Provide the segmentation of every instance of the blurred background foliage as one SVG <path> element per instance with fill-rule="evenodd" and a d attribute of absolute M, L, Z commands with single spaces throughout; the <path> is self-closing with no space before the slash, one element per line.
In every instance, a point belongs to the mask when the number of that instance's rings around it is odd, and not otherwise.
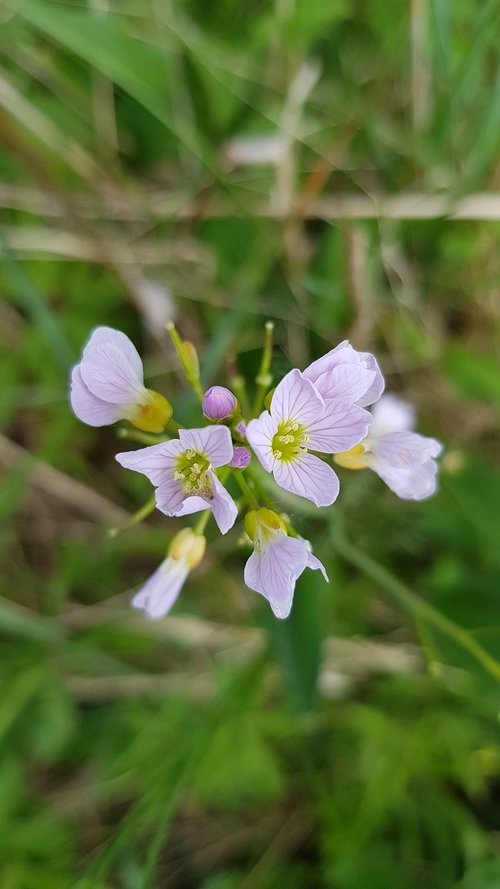
<path fill-rule="evenodd" d="M 500 92 L 498 0 L 416 0 L 388 5 L 370 0 L 88 0 L 3 0 L 0 35 L 0 293 L 0 613 L 2 694 L 0 698 L 0 883 L 3 889 L 275 889 L 279 887 L 350 889 L 497 889 L 500 885 L 500 744 L 498 731 L 500 658 L 499 279 L 498 273 Z M 356 347 L 377 351 L 390 388 L 418 405 L 421 431 L 445 441 L 440 493 L 427 503 L 403 503 L 370 474 L 342 472 L 343 495 L 332 510 L 309 511 L 284 499 L 300 531 L 313 539 L 332 579 L 327 588 L 311 571 L 298 584 L 293 616 L 285 625 L 271 622 L 266 605 L 243 586 L 239 530 L 214 541 L 171 617 L 153 625 L 127 610 L 132 591 L 162 559 L 174 523 L 155 515 L 131 532 L 109 536 L 149 495 L 146 480 L 122 472 L 112 457 L 120 444 L 112 430 L 94 430 L 77 423 L 67 404 L 67 374 L 93 326 L 106 323 L 128 332 L 145 357 L 146 377 L 178 405 L 178 420 L 197 423 L 196 404 L 180 378 L 163 327 L 172 318 L 201 351 L 205 384 L 239 373 L 253 386 L 265 318 L 276 320 L 275 375 L 305 364 L 348 335 Z"/>

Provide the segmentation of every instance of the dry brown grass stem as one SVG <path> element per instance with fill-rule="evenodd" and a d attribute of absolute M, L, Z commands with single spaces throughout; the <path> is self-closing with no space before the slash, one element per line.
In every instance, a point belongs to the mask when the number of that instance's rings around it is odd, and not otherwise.
<path fill-rule="evenodd" d="M 445 218 L 456 220 L 500 221 L 500 192 L 479 192 L 459 197 L 447 193 L 401 192 L 395 195 L 341 194 L 326 196 L 284 211 L 267 202 L 246 207 L 246 213 L 257 217 L 281 219 L 289 212 L 304 219 L 331 221 L 347 219 L 384 219 L 419 220 Z M 243 215 L 241 207 L 221 199 L 205 202 L 203 206 L 185 195 L 163 189 L 145 190 L 133 202 L 129 195 L 125 200 L 115 193 L 106 193 L 99 198 L 84 194 L 75 194 L 72 198 L 72 207 L 82 218 L 124 221 L 182 221 L 203 218 L 237 217 Z M 43 189 L 0 183 L 0 207 L 16 209 L 49 218 L 66 218 L 67 206 L 60 196 Z"/>
<path fill-rule="evenodd" d="M 94 520 L 110 525 L 120 524 L 129 517 L 127 512 L 104 497 L 41 460 L 33 456 L 26 450 L 13 442 L 5 436 L 0 435 L 0 468 L 7 470 L 25 467 L 30 484 L 45 494 L 58 499 Z"/>

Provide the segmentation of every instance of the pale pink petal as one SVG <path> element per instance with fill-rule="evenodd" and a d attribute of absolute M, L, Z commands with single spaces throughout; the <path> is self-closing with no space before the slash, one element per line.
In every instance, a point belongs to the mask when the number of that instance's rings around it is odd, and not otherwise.
<path fill-rule="evenodd" d="M 356 403 L 363 407 L 371 404 L 379 399 L 384 389 L 385 382 L 375 357 L 371 353 L 355 351 L 348 341 L 344 341 L 325 355 L 312 364 L 302 373 L 317 386 L 320 377 L 326 373 L 331 372 L 342 365 L 355 366 L 364 369 L 367 388 L 362 395 L 356 398 Z M 325 396 L 324 387 L 326 381 L 322 379 L 320 393 Z M 374 374 L 373 378 L 370 374 Z"/>
<path fill-rule="evenodd" d="M 392 432 L 411 431 L 415 425 L 415 411 L 413 407 L 405 401 L 392 394 L 384 394 L 372 409 L 373 422 L 371 429 L 372 435 L 377 437 Z"/>
<path fill-rule="evenodd" d="M 133 451 L 123 452 L 116 454 L 116 460 L 124 467 L 145 474 L 155 487 L 165 482 L 172 476 L 179 456 L 182 452 L 183 448 L 179 440 L 175 439 Z"/>
<path fill-rule="evenodd" d="M 442 449 L 441 443 L 432 438 L 426 437 L 413 432 L 393 432 L 372 440 L 372 446 L 373 454 L 377 460 L 382 460 L 396 468 L 411 468 L 439 455 Z"/>
<path fill-rule="evenodd" d="M 324 416 L 314 422 L 309 428 L 309 434 L 308 449 L 326 453 L 336 453 L 348 450 L 365 438 L 371 423 L 371 414 L 359 406 L 341 401 L 332 401 L 327 403 Z"/>
<path fill-rule="evenodd" d="M 179 506 L 174 511 L 166 512 L 169 502 L 162 486 L 162 490 L 161 501 L 165 508 L 158 506 L 158 496 L 160 489 L 157 492 L 157 504 L 159 509 L 167 515 L 174 515 L 176 517 L 194 514 L 207 509 L 211 509 L 211 501 L 197 495 L 187 495 L 183 494 L 183 499 Z"/>
<path fill-rule="evenodd" d="M 191 449 L 206 456 L 210 463 L 215 468 L 228 464 L 232 458 L 233 454 L 233 448 L 230 431 L 226 426 L 213 425 L 197 429 L 181 429 L 179 432 L 179 437 L 184 450 Z"/>
<path fill-rule="evenodd" d="M 339 491 L 339 481 L 337 475 L 331 467 L 316 456 L 304 452 L 296 459 L 292 461 L 281 461 L 277 460 L 273 472 L 275 480 L 279 486 L 292 493 L 310 500 L 318 507 L 331 505 L 337 498 Z"/>
<path fill-rule="evenodd" d="M 253 419 L 247 424 L 246 431 L 246 437 L 263 467 L 269 472 L 273 470 L 276 460 L 272 453 L 272 444 L 273 438 L 277 431 L 278 424 L 272 418 L 268 411 L 264 411 L 260 415 L 258 419 Z"/>
<path fill-rule="evenodd" d="M 183 504 L 186 499 L 186 494 L 184 490 L 182 482 L 174 477 L 173 473 L 168 474 L 168 469 L 165 477 L 157 488 L 155 493 L 156 501 L 156 507 L 163 513 L 168 516 L 176 516 L 180 514 Z"/>
<path fill-rule="evenodd" d="M 147 393 L 138 377 L 134 368 L 125 354 L 112 344 L 103 344 L 92 349 L 88 357 L 83 359 L 80 366 L 82 378 L 93 394 L 105 401 L 126 406 L 133 405 L 147 397 Z"/>
<path fill-rule="evenodd" d="M 304 376 L 315 384 L 319 377 L 325 373 L 330 371 L 340 363 L 357 363 L 355 350 L 350 345 L 348 341 L 344 340 L 326 354 L 310 364 L 303 372 Z"/>
<path fill-rule="evenodd" d="M 436 475 L 438 467 L 435 461 L 431 459 L 423 463 L 406 469 L 396 468 L 386 461 L 378 460 L 374 461 L 372 468 L 395 494 L 403 499 L 416 500 L 421 500 L 431 496 L 436 491 L 437 485 Z"/>
<path fill-rule="evenodd" d="M 238 513 L 238 509 L 234 500 L 215 474 L 209 471 L 208 475 L 211 477 L 213 488 L 213 498 L 210 503 L 214 518 L 219 528 L 221 534 L 226 534 L 233 526 L 237 518 Z"/>
<path fill-rule="evenodd" d="M 157 619 L 167 614 L 175 602 L 188 574 L 188 569 L 182 561 L 167 558 L 147 581 L 134 597 L 131 603 L 133 607 L 144 611 L 149 618 Z"/>
<path fill-rule="evenodd" d="M 293 369 L 283 378 L 276 388 L 271 400 L 270 411 L 272 418 L 279 423 L 293 419 L 307 428 L 317 418 L 322 415 L 324 408 L 324 403 L 322 398 L 311 381 L 304 378 L 298 369 Z"/>
<path fill-rule="evenodd" d="M 307 550 L 303 541 L 289 537 L 285 534 L 277 531 L 271 540 L 260 546 L 260 552 L 254 551 L 247 561 L 244 570 L 244 581 L 248 587 L 264 596 L 269 602 L 276 617 L 283 619 L 288 617 L 292 606 L 295 584 L 297 579 L 306 567 L 308 556 Z"/>
<path fill-rule="evenodd" d="M 382 394 L 385 388 L 385 381 L 377 361 L 373 354 L 365 352 L 358 352 L 357 354 L 363 362 L 365 362 L 367 368 L 375 372 L 375 379 L 367 391 L 362 398 L 358 399 L 357 403 L 363 407 L 370 405 L 378 401 Z"/>
<path fill-rule="evenodd" d="M 368 369 L 362 364 L 342 364 L 319 376 L 314 384 L 323 397 L 327 405 L 331 399 L 339 399 L 346 402 L 355 403 L 368 391 L 375 379 L 375 372 Z"/>
<path fill-rule="evenodd" d="M 98 427 L 112 424 L 123 417 L 123 409 L 118 405 L 105 402 L 93 395 L 85 384 L 81 376 L 80 365 L 78 365 L 73 368 L 71 380 L 71 389 L 70 398 L 73 411 L 78 418 L 83 422 L 91 426 Z"/>
<path fill-rule="evenodd" d="M 326 572 L 326 570 L 322 562 L 310 551 L 308 551 L 307 567 L 313 570 L 320 570 L 326 582 L 329 582 L 329 578 Z"/>
<path fill-rule="evenodd" d="M 89 340 L 84 349 L 83 354 L 83 359 L 91 359 L 93 350 L 97 347 L 104 345 L 112 345 L 123 353 L 134 370 L 137 381 L 140 385 L 143 385 L 143 366 L 142 361 L 137 350 L 129 338 L 122 332 L 106 326 L 102 326 L 93 331 Z"/>

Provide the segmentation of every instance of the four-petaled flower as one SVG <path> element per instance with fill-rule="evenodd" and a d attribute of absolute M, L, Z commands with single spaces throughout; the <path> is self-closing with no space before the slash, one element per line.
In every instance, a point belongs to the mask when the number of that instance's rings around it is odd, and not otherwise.
<path fill-rule="evenodd" d="M 287 374 L 275 389 L 269 411 L 262 412 L 259 418 L 250 421 L 247 426 L 246 437 L 263 467 L 272 473 L 277 484 L 287 491 L 309 499 L 318 506 L 328 506 L 334 502 L 339 492 L 339 483 L 337 475 L 328 464 L 309 452 L 310 450 L 330 454 L 351 448 L 366 436 L 371 420 L 371 415 L 361 407 L 337 396 L 330 398 L 327 404 L 315 385 L 295 368 Z"/>
<path fill-rule="evenodd" d="M 235 502 L 219 480 L 214 470 L 230 463 L 233 456 L 233 446 L 229 429 L 224 426 L 208 426 L 200 429 L 179 429 L 179 438 L 164 442 L 132 452 L 118 453 L 115 458 L 121 465 L 146 475 L 155 487 L 157 508 L 166 515 L 173 516 L 188 515 L 210 508 L 216 522 L 223 535 L 234 525 L 238 512 Z"/>
<path fill-rule="evenodd" d="M 307 541 L 301 538 L 288 536 L 285 524 L 277 514 L 266 508 L 262 508 L 245 515 L 245 528 L 254 545 L 254 550 L 245 565 L 244 574 L 245 585 L 264 596 L 269 602 L 276 617 L 283 619 L 288 617 L 292 606 L 295 586 L 297 579 L 307 567 L 322 572 L 324 578 L 328 583 L 328 577 L 321 561 L 314 556 Z"/>
<path fill-rule="evenodd" d="M 178 437 L 115 456 L 120 465 L 143 474 L 154 484 L 157 509 L 169 516 L 183 516 L 210 509 L 223 535 L 234 525 L 239 509 L 216 472 L 222 467 L 233 470 L 252 508 L 245 518 L 245 528 L 255 548 L 245 564 L 244 577 L 246 585 L 266 598 L 278 619 L 290 614 L 297 579 L 307 567 L 321 572 L 328 582 L 326 571 L 307 541 L 298 536 L 276 513 L 255 503 L 255 496 L 241 475 L 251 462 L 250 445 L 261 464 L 284 490 L 309 499 L 319 507 L 333 504 L 339 492 L 339 480 L 331 465 L 316 454 L 332 454 L 334 463 L 350 469 L 372 468 L 401 498 L 419 500 L 431 495 L 436 489 L 437 458 L 442 448 L 438 441 L 414 433 L 414 413 L 411 407 L 393 395 L 382 395 L 385 383 L 373 354 L 355 351 L 346 340 L 302 371 L 293 368 L 278 384 L 270 400 L 269 409 L 247 422 L 241 419 L 237 398 L 225 387 L 213 386 L 203 394 L 202 407 L 205 418 L 218 424 L 198 429 L 179 429 Z M 126 419 L 140 431 L 163 433 L 172 416 L 172 407 L 162 395 L 144 386 L 143 368 L 139 353 L 125 334 L 104 326 L 93 331 L 79 363 L 72 369 L 71 402 L 74 413 L 91 426 L 102 426 Z M 206 516 L 196 530 L 184 529 L 173 539 L 167 557 L 134 597 L 132 604 L 153 619 L 165 615 L 175 602 L 189 571 L 201 561 L 207 544 L 200 532 Z M 180 341 L 182 366 L 202 397 L 197 361 L 186 361 L 186 344 Z M 373 405 L 371 413 L 363 408 Z"/>
<path fill-rule="evenodd" d="M 141 430 L 151 432 L 162 432 L 172 414 L 172 407 L 161 394 L 144 386 L 142 361 L 135 347 L 127 336 L 121 332 L 108 327 L 98 327 L 92 334 L 84 349 L 81 361 L 73 368 L 71 380 L 71 404 L 74 412 L 79 419 L 91 426 L 102 426 L 111 424 L 121 419 L 129 420 L 132 425 Z"/>
<path fill-rule="evenodd" d="M 401 498 L 413 500 L 422 500 L 432 495 L 436 489 L 437 464 L 435 460 L 442 450 L 442 444 L 434 439 L 420 435 L 412 431 L 415 423 L 415 414 L 412 407 L 394 395 L 387 394 L 383 396 L 372 410 L 373 420 L 367 439 L 351 449 L 334 455 L 334 461 L 339 465 L 349 469 L 358 469 L 369 468 L 376 472 L 389 488 Z"/>
<path fill-rule="evenodd" d="M 133 607 L 144 611 L 147 616 L 153 619 L 161 618 L 168 613 L 174 604 L 190 571 L 199 564 L 203 557 L 206 547 L 206 540 L 204 536 L 195 534 L 191 529 L 187 528 L 180 531 L 173 539 L 168 552 L 168 556 L 135 595 L 132 601 Z"/>

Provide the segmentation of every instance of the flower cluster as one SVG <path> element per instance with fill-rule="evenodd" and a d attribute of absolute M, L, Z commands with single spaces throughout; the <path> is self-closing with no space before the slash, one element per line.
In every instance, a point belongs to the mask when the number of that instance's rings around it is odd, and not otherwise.
<path fill-rule="evenodd" d="M 212 515 L 222 535 L 227 533 L 237 521 L 240 508 L 224 484 L 231 479 L 239 486 L 248 509 L 244 522 L 247 539 L 254 547 L 244 569 L 245 585 L 267 598 L 276 617 L 285 618 L 290 614 L 296 581 L 306 568 L 320 571 L 328 581 L 324 566 L 313 554 L 309 542 L 298 536 L 287 516 L 279 514 L 258 502 L 260 475 L 252 456 L 283 490 L 311 501 L 318 507 L 332 506 L 339 493 L 339 480 L 332 464 L 354 470 L 370 468 L 401 498 L 419 501 L 435 492 L 439 441 L 414 433 L 415 416 L 412 408 L 396 396 L 384 394 L 384 379 L 373 354 L 356 351 L 346 340 L 302 371 L 293 368 L 266 397 L 266 410 L 259 411 L 271 381 L 269 376 L 270 348 L 265 351 L 253 417 L 242 417 L 239 401 L 229 389 L 216 385 L 202 392 L 195 348 L 182 340 L 172 326 L 170 332 L 186 375 L 200 399 L 204 425 L 194 429 L 181 428 L 173 419 L 172 405 L 159 393 L 144 386 L 143 367 L 138 352 L 124 333 L 103 326 L 93 332 L 71 377 L 71 405 L 77 417 L 91 426 L 104 426 L 123 419 L 136 428 L 127 437 L 154 442 L 142 448 L 117 454 L 119 465 L 145 475 L 154 487 L 156 508 L 166 515 L 178 517 L 202 513 L 195 527 L 181 529 L 170 545 L 166 559 L 134 597 L 132 604 L 154 619 L 165 615 L 174 603 L 189 572 L 203 559 L 206 543 L 203 533 L 208 517 Z"/>

